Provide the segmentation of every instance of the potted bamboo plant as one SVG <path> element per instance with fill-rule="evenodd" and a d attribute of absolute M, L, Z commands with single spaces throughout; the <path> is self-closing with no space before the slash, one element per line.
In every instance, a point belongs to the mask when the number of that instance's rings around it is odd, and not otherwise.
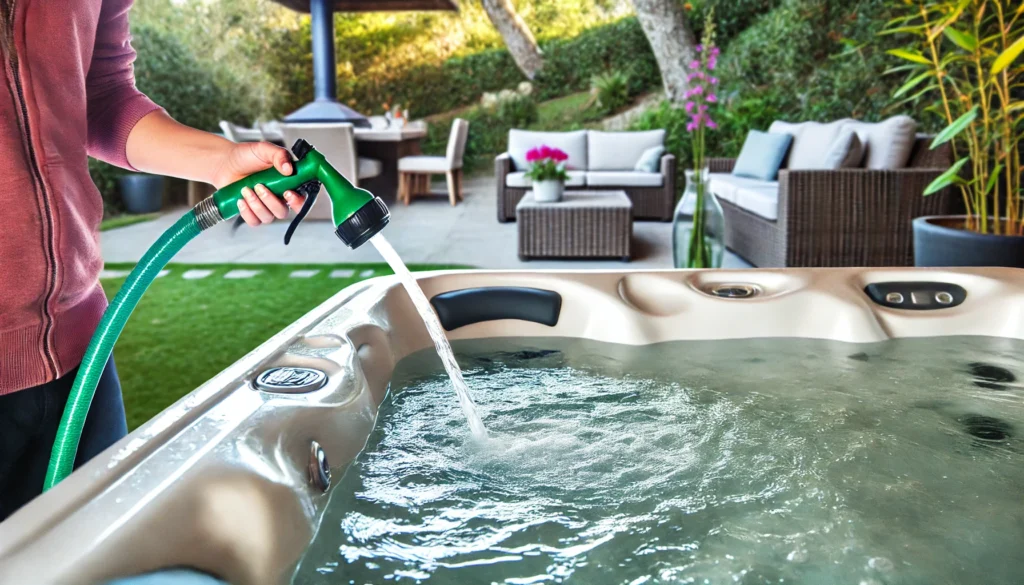
<path fill-rule="evenodd" d="M 914 42 L 906 48 L 888 51 L 906 62 L 898 70 L 910 72 L 906 83 L 894 94 L 907 102 L 928 104 L 924 111 L 941 116 L 946 127 L 934 137 L 932 148 L 950 142 L 955 163 L 925 189 L 925 196 L 954 185 L 961 194 L 967 215 L 923 217 L 913 220 L 915 264 L 919 266 L 1005 266 L 1024 267 L 1024 212 L 1022 187 L 1021 140 L 1024 135 L 1024 100 L 1020 94 L 1024 83 L 1024 64 L 1019 57 L 1024 50 L 1024 5 L 1018 0 L 915 0 L 899 4 L 904 12 L 885 33 L 910 35 Z"/>

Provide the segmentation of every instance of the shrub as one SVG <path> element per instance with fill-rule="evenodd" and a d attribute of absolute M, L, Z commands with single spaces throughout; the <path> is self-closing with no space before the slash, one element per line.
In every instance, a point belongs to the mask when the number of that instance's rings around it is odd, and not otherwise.
<path fill-rule="evenodd" d="M 135 64 L 136 86 L 181 123 L 205 130 L 216 131 L 220 120 L 225 119 L 249 125 L 260 114 L 259 103 L 250 98 L 246 82 L 212 63 L 199 59 L 173 35 L 153 27 L 144 25 L 133 28 L 133 42 L 138 55 Z M 116 187 L 116 179 L 127 171 L 90 159 L 90 173 L 103 198 L 106 213 L 115 213 L 122 210 Z"/>
<path fill-rule="evenodd" d="M 722 101 L 714 113 L 720 129 L 707 135 L 709 156 L 736 156 L 750 129 L 766 129 L 776 118 L 792 121 L 816 120 L 825 121 L 849 117 L 875 121 L 895 113 L 889 107 L 889 97 L 900 80 L 881 76 L 886 67 L 885 44 L 879 45 L 875 34 L 891 16 L 887 0 L 863 0 L 852 6 L 845 0 L 780 0 L 775 8 L 758 18 L 730 42 L 723 52 L 719 68 L 722 87 L 718 95 Z M 689 165 L 689 138 L 685 133 L 686 114 L 668 103 L 642 115 L 635 126 L 639 128 L 667 128 L 666 148 L 678 157 L 682 165 Z"/>
<path fill-rule="evenodd" d="M 380 104 L 392 99 L 411 106 L 414 118 L 456 109 L 476 102 L 481 94 L 515 86 L 524 80 L 507 49 L 486 49 L 478 53 L 447 59 L 442 65 L 424 64 L 389 72 L 385 75 L 363 75 L 339 79 L 338 94 L 340 99 L 360 111 L 373 112 L 379 110 Z M 635 94 L 660 84 L 660 74 L 647 40 L 637 20 L 630 17 L 587 30 L 573 38 L 540 41 L 546 63 L 534 81 L 535 99 L 542 101 L 588 89 L 592 76 L 609 69 L 629 73 L 629 92 Z M 308 92 L 297 97 L 296 107 L 308 99 Z"/>
<path fill-rule="evenodd" d="M 616 71 L 594 76 L 591 83 L 591 91 L 595 98 L 595 105 L 602 114 L 609 114 L 618 110 L 628 104 L 630 100 L 629 83 L 629 76 L 624 73 Z"/>

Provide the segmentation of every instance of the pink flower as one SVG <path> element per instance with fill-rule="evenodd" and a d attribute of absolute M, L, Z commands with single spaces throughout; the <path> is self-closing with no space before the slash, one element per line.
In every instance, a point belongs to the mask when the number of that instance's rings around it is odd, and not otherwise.
<path fill-rule="evenodd" d="M 717 77 L 710 77 L 708 80 L 710 84 L 714 85 L 718 84 L 719 81 Z"/>
<path fill-rule="evenodd" d="M 707 65 L 709 70 L 714 70 L 716 66 L 717 62 L 717 58 L 714 56 L 710 56 L 712 57 L 709 57 Z"/>
<path fill-rule="evenodd" d="M 718 56 L 720 53 L 720 49 L 716 46 L 715 46 L 711 48 L 710 52 L 711 56 Z"/>
<path fill-rule="evenodd" d="M 696 51 L 698 52 L 702 52 L 703 48 L 703 45 L 697 45 L 696 47 Z"/>
<path fill-rule="evenodd" d="M 699 85 L 692 88 L 685 93 L 685 97 L 690 98 L 699 95 L 703 93 L 703 87 Z"/>
<path fill-rule="evenodd" d="M 689 101 L 685 103 L 685 109 L 686 113 L 692 113 L 694 109 L 695 105 L 695 103 L 691 101 Z"/>
<path fill-rule="evenodd" d="M 711 103 L 715 103 L 717 102 L 717 98 L 716 94 L 712 93 L 709 93 L 705 98 L 707 102 Z"/>
<path fill-rule="evenodd" d="M 689 67 L 691 69 L 695 70 L 699 68 L 701 64 L 699 60 L 694 60 L 690 62 Z"/>
<path fill-rule="evenodd" d="M 545 145 L 541 145 L 539 153 L 539 158 L 544 159 L 551 158 L 552 150 L 551 148 Z"/>
<path fill-rule="evenodd" d="M 692 132 L 696 130 L 698 128 L 699 124 L 696 122 L 691 121 L 691 122 L 687 124 L 686 128 L 688 132 Z"/>
<path fill-rule="evenodd" d="M 698 108 L 698 113 L 702 114 L 708 111 L 708 106 L 705 104 L 701 104 Z"/>
<path fill-rule="evenodd" d="M 536 147 L 529 149 L 526 153 L 525 157 L 527 162 L 535 162 L 541 158 L 540 150 Z"/>
<path fill-rule="evenodd" d="M 707 128 L 712 129 L 717 129 L 717 125 L 710 117 L 706 117 L 706 124 Z"/>
<path fill-rule="evenodd" d="M 568 155 L 563 151 L 557 148 L 551 149 L 550 158 L 557 162 L 562 162 L 568 160 Z"/>
<path fill-rule="evenodd" d="M 692 72 L 687 75 L 687 79 L 690 83 L 691 82 L 698 77 L 699 73 L 700 72 Z"/>

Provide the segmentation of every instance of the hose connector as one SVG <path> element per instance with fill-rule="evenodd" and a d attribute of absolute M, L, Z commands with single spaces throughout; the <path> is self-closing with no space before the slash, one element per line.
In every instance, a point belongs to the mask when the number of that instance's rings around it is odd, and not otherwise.
<path fill-rule="evenodd" d="M 193 209 L 196 219 L 201 231 L 204 231 L 216 225 L 224 220 L 213 196 L 211 195 L 198 203 Z"/>

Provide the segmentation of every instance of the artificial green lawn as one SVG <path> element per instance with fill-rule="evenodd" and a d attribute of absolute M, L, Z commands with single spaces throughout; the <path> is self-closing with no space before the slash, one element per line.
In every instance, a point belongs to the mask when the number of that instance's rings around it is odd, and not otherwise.
<path fill-rule="evenodd" d="M 168 275 L 156 279 L 129 320 L 115 348 L 114 354 L 122 385 L 129 429 L 134 429 L 253 349 L 267 339 L 343 288 L 364 279 L 393 273 L 386 264 L 304 265 L 194 265 L 170 264 Z M 261 270 L 260 274 L 248 279 L 224 279 L 224 274 L 233 269 Z M 101 280 L 108 298 L 112 298 L 124 281 L 124 277 Z M 215 271 L 203 279 L 185 280 L 181 275 L 189 269 L 206 269 Z M 315 268 L 319 273 L 309 278 L 288 278 L 291 271 Z M 351 278 L 329 278 L 330 271 L 349 268 L 356 271 Z M 107 264 L 106 270 L 131 270 L 132 264 Z M 454 267 L 413 265 L 412 270 L 430 270 Z M 374 270 L 371 276 L 360 276 L 364 270 Z"/>

